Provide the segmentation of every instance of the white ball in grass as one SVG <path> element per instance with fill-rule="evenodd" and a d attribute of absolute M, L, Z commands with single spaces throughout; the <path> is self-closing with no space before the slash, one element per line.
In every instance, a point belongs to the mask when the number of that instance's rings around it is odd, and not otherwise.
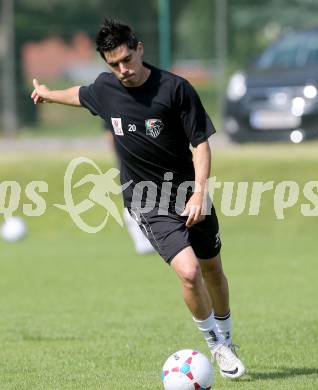
<path fill-rule="evenodd" d="M 1 226 L 0 231 L 1 237 L 6 241 L 10 242 L 14 242 L 22 239 L 26 236 L 27 232 L 27 228 L 26 224 L 22 218 L 20 217 L 9 217 Z"/>

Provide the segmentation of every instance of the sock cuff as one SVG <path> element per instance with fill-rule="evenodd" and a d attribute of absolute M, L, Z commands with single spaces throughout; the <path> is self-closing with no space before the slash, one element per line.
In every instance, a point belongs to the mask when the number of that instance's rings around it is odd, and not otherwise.
<path fill-rule="evenodd" d="M 200 331 L 206 332 L 214 328 L 215 326 L 215 320 L 213 312 L 212 312 L 208 318 L 204 320 L 199 320 L 193 317 L 193 319 L 197 326 Z"/>
<path fill-rule="evenodd" d="M 231 315 L 230 310 L 226 315 L 222 316 L 214 315 L 215 320 L 222 321 L 224 321 L 230 318 Z"/>

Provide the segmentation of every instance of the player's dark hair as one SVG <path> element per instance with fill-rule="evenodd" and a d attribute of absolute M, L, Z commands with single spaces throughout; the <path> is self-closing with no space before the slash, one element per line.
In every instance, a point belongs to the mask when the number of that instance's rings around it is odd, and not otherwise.
<path fill-rule="evenodd" d="M 135 34 L 128 25 L 126 25 L 114 19 L 108 19 L 106 18 L 96 38 L 96 50 L 100 53 L 101 57 L 105 60 L 104 52 L 113 50 L 119 46 L 125 44 L 131 49 L 136 49 L 138 44 L 138 40 Z"/>

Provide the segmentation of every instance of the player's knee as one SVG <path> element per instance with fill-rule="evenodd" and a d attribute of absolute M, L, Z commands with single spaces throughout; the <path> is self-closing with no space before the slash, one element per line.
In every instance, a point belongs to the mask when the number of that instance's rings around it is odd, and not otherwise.
<path fill-rule="evenodd" d="M 201 270 L 199 264 L 192 264 L 182 270 L 182 274 L 180 275 L 183 283 L 184 287 L 190 288 L 192 289 L 196 287 L 198 283 L 200 283 L 202 276 Z"/>

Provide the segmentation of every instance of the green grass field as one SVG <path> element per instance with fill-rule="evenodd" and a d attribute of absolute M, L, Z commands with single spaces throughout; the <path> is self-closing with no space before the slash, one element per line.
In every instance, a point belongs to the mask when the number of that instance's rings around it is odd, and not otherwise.
<path fill-rule="evenodd" d="M 176 277 L 157 255 L 137 256 L 126 231 L 110 220 L 103 232 L 92 235 L 79 231 L 66 213 L 53 207 L 53 203 L 63 203 L 63 176 L 67 163 L 74 157 L 70 154 L 54 155 L 37 153 L 14 155 L 8 153 L 0 156 L 0 181 L 17 180 L 23 188 L 30 180 L 47 180 L 50 191 L 44 195 L 48 211 L 41 217 L 26 218 L 29 228 L 29 235 L 24 241 L 14 244 L 0 242 L 0 390 L 57 390 L 98 390 L 161 390 L 161 365 L 172 352 L 185 348 L 196 348 L 207 354 L 207 349 L 181 299 L 179 282 Z M 222 230 L 224 268 L 230 281 L 235 342 L 241 346 L 239 351 L 249 373 L 241 380 L 232 382 L 222 379 L 217 372 L 213 389 L 272 390 L 318 389 L 318 375 L 317 250 L 318 217 L 304 217 L 300 211 L 300 204 L 306 201 L 302 195 L 298 203 L 287 211 L 285 220 L 277 220 L 273 210 L 273 191 L 264 195 L 259 216 L 248 216 L 247 210 L 239 217 L 227 217 L 218 212 Z M 317 143 L 297 146 L 249 146 L 216 152 L 213 173 L 220 180 L 247 181 L 294 180 L 302 187 L 308 181 L 317 180 Z M 105 170 L 112 165 L 103 156 L 86 153 Z M 87 217 L 89 221 L 98 223 L 103 217 L 103 210 L 97 207 Z M 88 187 L 84 187 L 77 197 L 85 197 Z M 215 204 L 219 210 L 220 196 L 216 196 Z M 20 205 L 30 202 L 23 195 Z"/>

